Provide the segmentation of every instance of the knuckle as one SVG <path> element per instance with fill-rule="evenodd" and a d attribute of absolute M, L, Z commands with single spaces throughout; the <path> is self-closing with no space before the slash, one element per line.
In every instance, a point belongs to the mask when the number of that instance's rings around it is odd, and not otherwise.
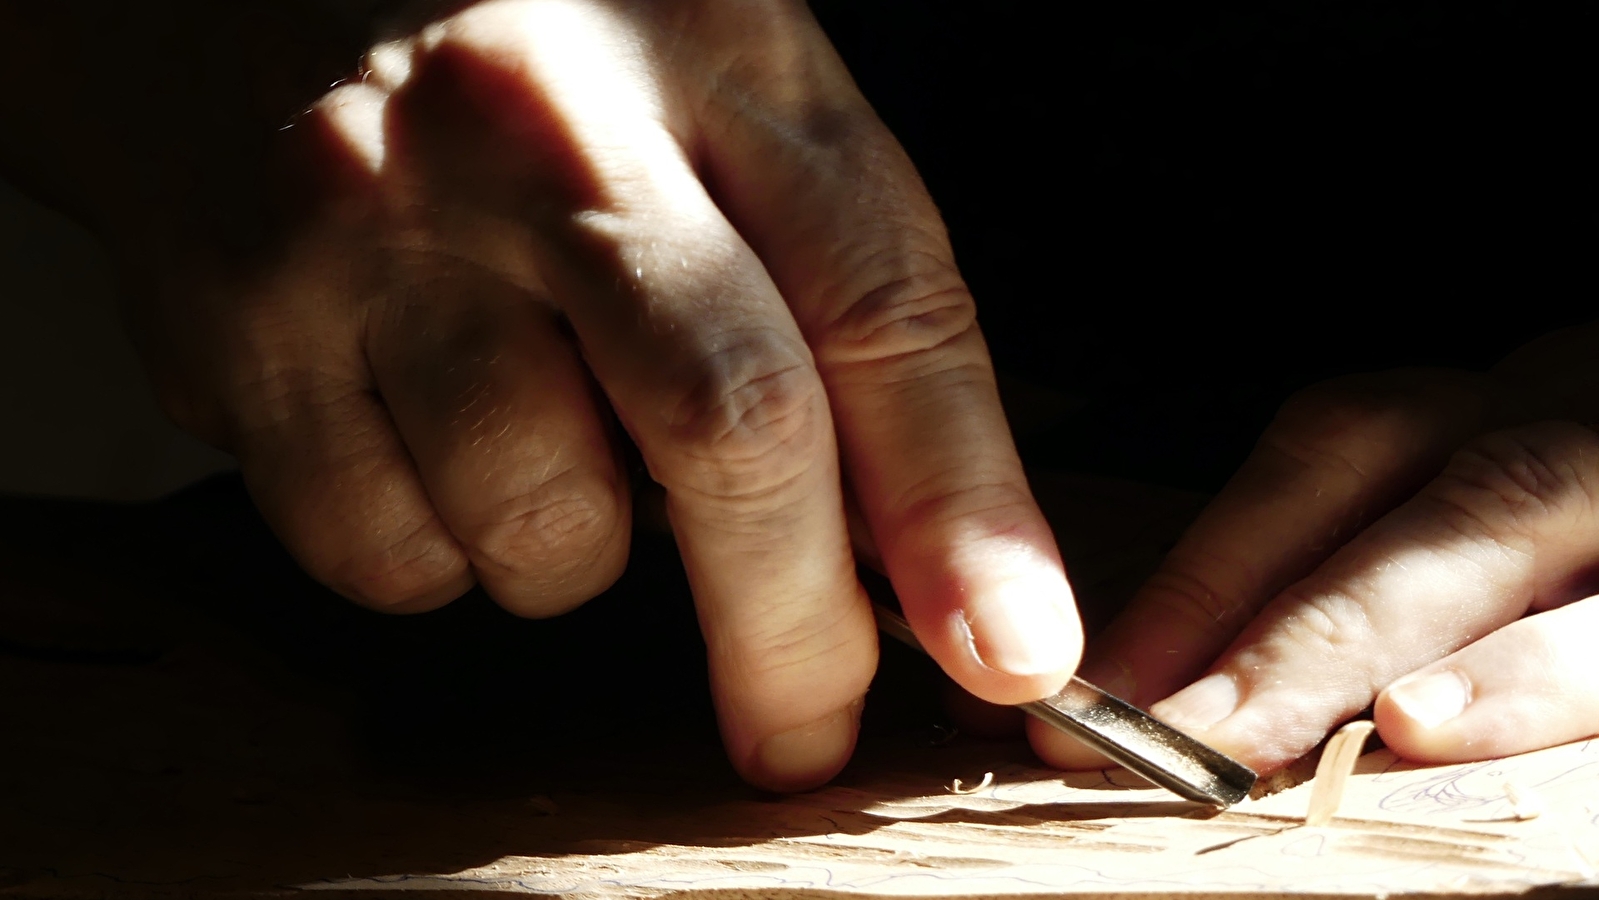
<path fill-rule="evenodd" d="M 607 556 L 618 544 L 625 521 L 614 493 L 573 472 L 567 472 L 515 497 L 502 501 L 463 530 L 462 538 L 475 564 L 557 586 L 586 581 L 608 562 Z"/>
<path fill-rule="evenodd" d="M 705 356 L 697 362 L 669 405 L 668 432 L 681 464 L 662 474 L 666 485 L 724 498 L 751 497 L 773 492 L 802 475 L 825 450 L 830 437 L 825 391 L 807 355 L 775 335 L 761 334 L 747 337 Z"/>
<path fill-rule="evenodd" d="M 1332 662 L 1360 656 L 1379 643 L 1379 638 L 1365 606 L 1359 599 L 1348 592 L 1339 590 L 1313 590 L 1303 587 L 1295 587 L 1284 593 L 1282 599 L 1288 611 L 1281 620 L 1279 634 L 1290 647 L 1291 658 Z"/>
<path fill-rule="evenodd" d="M 239 394 L 247 399 L 229 405 L 229 441 L 241 457 L 254 456 L 257 443 L 269 446 L 277 444 L 268 436 L 277 433 L 302 431 L 313 426 L 336 438 L 332 443 L 346 447 L 342 452 L 330 448 L 330 463 L 341 465 L 363 456 L 369 444 L 366 439 L 377 425 L 370 413 L 377 402 L 366 385 L 332 380 L 319 373 L 297 371 L 271 373 L 254 382 L 240 385 Z"/>
<path fill-rule="evenodd" d="M 977 334 L 976 308 L 971 293 L 957 272 L 930 253 L 906 254 L 898 252 L 880 254 L 860 266 L 869 287 L 834 292 L 855 298 L 840 305 L 843 311 L 826 328 L 825 362 L 839 364 L 866 362 L 877 363 L 917 359 L 959 340 Z"/>
<path fill-rule="evenodd" d="M 302 316 L 303 321 L 295 322 L 296 311 L 284 304 L 244 303 L 238 311 L 239 319 L 231 330 L 238 339 L 226 341 L 219 352 L 227 354 L 227 367 L 217 379 L 219 401 L 230 411 L 229 427 L 245 438 L 274 429 L 312 413 L 336 418 L 350 416 L 373 402 L 372 387 L 346 320 L 339 319 L 326 328 L 315 327 L 327 320 L 323 317 Z"/>
<path fill-rule="evenodd" d="M 327 572 L 324 581 L 351 594 L 377 609 L 401 607 L 418 598 L 433 594 L 461 577 L 466 562 L 442 537 L 444 531 L 437 517 L 432 517 L 416 523 L 389 541 L 380 534 L 372 535 L 370 545 L 320 565 L 314 560 L 308 568 Z"/>
<path fill-rule="evenodd" d="M 1599 434 L 1569 423 L 1546 423 L 1482 436 L 1458 452 L 1426 495 L 1444 511 L 1445 520 L 1459 531 L 1475 537 L 1489 537 L 1502 541 L 1508 537 L 1546 529 L 1542 522 L 1551 517 L 1563 519 L 1590 511 L 1594 505 L 1594 462 L 1599 459 Z"/>

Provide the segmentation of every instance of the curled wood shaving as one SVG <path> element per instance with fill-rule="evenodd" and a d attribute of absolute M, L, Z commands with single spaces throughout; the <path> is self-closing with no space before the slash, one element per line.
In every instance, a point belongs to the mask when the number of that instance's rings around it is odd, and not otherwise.
<path fill-rule="evenodd" d="M 1312 790 L 1305 821 L 1308 826 L 1325 826 L 1337 813 L 1346 785 L 1368 737 L 1374 731 L 1374 724 L 1367 719 L 1348 723 L 1332 736 L 1324 749 L 1312 782 Z"/>
<path fill-rule="evenodd" d="M 994 780 L 994 772 L 987 772 L 980 783 L 972 787 L 968 788 L 963 787 L 963 783 L 962 779 L 957 778 L 953 780 L 952 786 L 948 789 L 950 793 L 961 795 L 973 794 L 981 791 L 991 786 Z"/>

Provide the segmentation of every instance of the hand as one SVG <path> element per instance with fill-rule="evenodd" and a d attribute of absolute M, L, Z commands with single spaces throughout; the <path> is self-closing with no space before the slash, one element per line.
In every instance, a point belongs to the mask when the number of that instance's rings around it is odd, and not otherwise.
<path fill-rule="evenodd" d="M 1268 773 L 1312 749 L 1334 726 L 1372 705 L 1382 740 L 1404 757 L 1437 762 L 1483 759 L 1546 747 L 1599 733 L 1599 664 L 1591 648 L 1599 627 L 1594 565 L 1599 562 L 1599 434 L 1575 421 L 1539 421 L 1564 414 L 1592 422 L 1594 328 L 1559 335 L 1517 354 L 1491 376 L 1419 370 L 1348 379 L 1310 390 L 1289 402 L 1240 471 L 1187 532 L 1155 575 L 1088 653 L 1083 677 L 1150 709 L 1155 715 Z M 1067 768 L 1094 764 L 1088 751 L 1041 728 L 1031 734 L 1042 757 Z"/>
<path fill-rule="evenodd" d="M 488 0 L 468 4 L 368 53 L 361 73 L 328 92 L 268 146 L 273 216 L 255 250 L 232 253 L 192 227 L 137 236 L 138 215 L 112 236 L 137 243 L 150 271 L 131 315 L 165 404 L 180 424 L 235 454 L 264 517 L 307 571 L 356 602 L 397 613 L 435 609 L 478 582 L 501 606 L 526 617 L 560 614 L 605 589 L 624 567 L 630 528 L 629 480 L 616 449 L 615 416 L 661 486 L 698 605 L 725 742 L 735 767 L 758 786 L 795 790 L 829 779 L 849 756 L 877 645 L 845 527 L 847 481 L 913 625 L 932 654 L 965 688 L 996 703 L 1029 700 L 1057 690 L 1076 664 L 1081 639 L 1063 569 L 1010 442 L 983 341 L 939 219 L 910 163 L 860 95 L 803 4 L 793 0 Z"/>

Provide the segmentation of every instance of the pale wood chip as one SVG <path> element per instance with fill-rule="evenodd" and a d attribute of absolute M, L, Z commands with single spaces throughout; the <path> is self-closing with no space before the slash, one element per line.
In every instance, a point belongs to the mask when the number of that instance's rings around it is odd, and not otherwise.
<path fill-rule="evenodd" d="M 1516 820 L 1523 821 L 1537 818 L 1545 812 L 1547 808 L 1542 796 L 1528 788 L 1523 787 L 1513 782 L 1506 782 L 1503 786 L 1506 799 L 1510 805 L 1512 814 Z"/>
<path fill-rule="evenodd" d="M 970 788 L 964 788 L 962 779 L 957 778 L 953 780 L 952 785 L 949 789 L 950 793 L 962 795 L 977 793 L 991 786 L 994 780 L 994 772 L 987 772 L 980 783 Z"/>
<path fill-rule="evenodd" d="M 1368 720 L 1359 720 L 1344 725 L 1329 740 L 1323 752 L 1312 783 L 1312 790 L 1305 821 L 1308 826 L 1325 826 L 1336 814 L 1342 799 L 1346 785 L 1367 739 L 1374 729 L 1374 724 Z"/>

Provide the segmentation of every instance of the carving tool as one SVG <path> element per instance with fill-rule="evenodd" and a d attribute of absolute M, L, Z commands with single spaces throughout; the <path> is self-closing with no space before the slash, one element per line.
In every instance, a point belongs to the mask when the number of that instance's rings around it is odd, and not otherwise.
<path fill-rule="evenodd" d="M 1017 705 L 1023 710 L 1078 740 L 1136 774 L 1187 799 L 1224 808 L 1232 806 L 1247 796 L 1257 777 L 1254 771 L 1216 750 L 1159 721 L 1123 701 L 1076 677 L 1061 691 L 1050 698 Z M 919 651 L 926 652 L 901 614 L 879 603 L 873 604 L 879 630 Z"/>

